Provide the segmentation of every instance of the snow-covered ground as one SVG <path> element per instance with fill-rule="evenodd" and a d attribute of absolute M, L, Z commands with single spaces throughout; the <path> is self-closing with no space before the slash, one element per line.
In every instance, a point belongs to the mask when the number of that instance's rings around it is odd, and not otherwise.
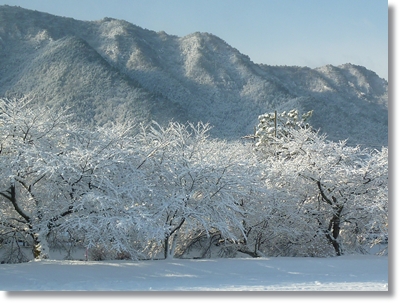
<path fill-rule="evenodd" d="M 388 291 L 389 285 L 388 257 L 365 255 L 328 258 L 292 258 L 288 257 L 252 259 L 248 258 L 234 259 L 210 259 L 186 260 L 180 259 L 141 261 L 105 261 L 97 262 L 48 260 L 36 261 L 20 264 L 0 264 L 0 291 L 19 291 L 23 290 L 46 291 L 77 291 L 81 290 L 94 291 Z"/>

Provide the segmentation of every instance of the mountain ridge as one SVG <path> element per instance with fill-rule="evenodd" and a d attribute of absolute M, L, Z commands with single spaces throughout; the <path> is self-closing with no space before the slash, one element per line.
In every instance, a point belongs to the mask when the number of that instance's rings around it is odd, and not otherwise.
<path fill-rule="evenodd" d="M 77 120 L 94 125 L 117 119 L 134 119 L 139 122 L 157 121 L 161 124 L 173 120 L 180 122 L 208 122 L 213 126 L 212 135 L 219 138 L 236 139 L 253 131 L 258 115 L 276 110 L 281 111 L 297 108 L 301 111 L 315 110 L 310 122 L 315 128 L 319 128 L 333 140 L 349 139 L 349 143 L 376 146 L 388 144 L 388 82 L 366 68 L 348 63 L 338 66 L 328 65 L 313 69 L 307 67 L 285 66 L 271 66 L 264 64 L 256 64 L 248 57 L 213 34 L 196 32 L 183 37 L 176 36 L 141 28 L 126 21 L 106 17 L 96 21 L 83 21 L 10 6 L 0 6 L 0 96 L 31 95 L 44 104 L 73 107 Z"/>

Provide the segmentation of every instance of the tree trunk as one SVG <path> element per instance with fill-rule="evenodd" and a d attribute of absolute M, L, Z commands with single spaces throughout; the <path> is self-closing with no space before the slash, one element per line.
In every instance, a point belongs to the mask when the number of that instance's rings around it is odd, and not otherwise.
<path fill-rule="evenodd" d="M 164 258 L 166 259 L 168 258 L 169 250 L 169 241 L 170 235 L 167 235 L 164 240 Z"/>
<path fill-rule="evenodd" d="M 49 257 L 49 250 L 47 241 L 41 234 L 34 233 L 32 234 L 33 242 L 32 252 L 33 252 L 34 259 L 38 260 L 43 259 L 48 259 Z"/>
<path fill-rule="evenodd" d="M 344 207 L 339 207 L 337 211 L 334 215 L 330 222 L 328 230 L 326 234 L 326 236 L 331 244 L 332 244 L 335 250 L 337 256 L 341 256 L 342 255 L 342 251 L 340 243 L 338 239 L 340 232 L 340 215 L 343 208 Z"/>
<path fill-rule="evenodd" d="M 330 234 L 329 231 L 327 234 L 326 232 L 326 236 L 330 243 L 331 243 L 335 250 L 335 252 L 337 256 L 341 256 L 342 254 L 341 246 L 339 242 L 338 243 L 337 239 L 333 238 Z"/>
<path fill-rule="evenodd" d="M 316 182 L 323 200 L 331 206 L 335 211 L 334 215 L 330 221 L 328 229 L 325 231 L 325 235 L 330 243 L 332 244 L 335 250 L 337 256 L 342 255 L 342 251 L 340 243 L 338 239 L 340 232 L 340 222 L 341 224 L 340 218 L 344 205 L 340 205 L 337 200 L 333 195 L 330 200 L 323 190 L 323 187 L 320 181 Z"/>
<path fill-rule="evenodd" d="M 185 218 L 183 218 L 179 224 L 168 234 L 167 234 L 165 239 L 164 240 L 164 255 L 165 259 L 169 258 L 171 255 L 174 256 L 174 254 L 177 238 L 177 232 L 182 226 L 185 221 Z M 174 235 L 171 245 L 171 249 L 169 249 L 169 241 L 172 235 Z"/>
<path fill-rule="evenodd" d="M 41 233 L 36 233 L 33 229 L 33 225 L 31 217 L 27 215 L 23 209 L 19 206 L 16 196 L 16 189 L 15 184 L 12 184 L 9 189 L 5 193 L 0 191 L 0 195 L 9 200 L 13 206 L 15 210 L 24 220 L 27 226 L 28 234 L 32 237 L 33 241 L 32 252 L 35 259 L 47 259 L 49 251 L 47 241 L 45 237 L 41 236 Z"/>
<path fill-rule="evenodd" d="M 175 253 L 175 249 L 177 240 L 177 234 L 175 233 L 172 237 L 172 241 L 169 244 L 171 238 L 171 235 L 167 236 L 164 243 L 164 258 L 167 259 L 174 257 Z"/>

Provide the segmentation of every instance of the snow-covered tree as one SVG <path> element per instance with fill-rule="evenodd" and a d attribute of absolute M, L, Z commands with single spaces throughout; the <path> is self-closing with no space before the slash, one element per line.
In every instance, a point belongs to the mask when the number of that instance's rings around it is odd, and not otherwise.
<path fill-rule="evenodd" d="M 272 113 L 267 113 L 259 116 L 258 118 L 259 122 L 256 128 L 255 137 L 257 140 L 256 146 L 261 149 L 267 146 L 269 147 L 263 151 L 266 152 L 271 152 L 272 150 L 270 147 L 271 144 L 276 144 L 276 138 L 280 138 L 284 136 L 288 136 L 288 130 L 293 129 L 297 129 L 303 127 L 309 127 L 309 125 L 305 122 L 310 119 L 314 111 L 309 111 L 303 114 L 299 118 L 299 113 L 297 109 L 293 109 L 287 112 L 285 111 L 279 113 L 276 111 Z"/>
<path fill-rule="evenodd" d="M 68 205 L 60 205 L 52 206 L 54 199 L 58 194 L 58 190 L 47 182 L 57 170 L 56 159 L 63 151 L 59 143 L 66 136 L 68 131 L 67 116 L 64 111 L 53 111 L 49 109 L 41 109 L 30 106 L 30 100 L 14 100 L 0 99 L 0 194 L 2 206 L 0 216 L 2 235 L 15 235 L 15 240 L 28 241 L 32 243 L 34 258 L 48 258 L 48 248 L 45 236 L 49 231 L 51 223 L 69 214 L 71 210 Z"/>
<path fill-rule="evenodd" d="M 140 230 L 147 218 L 141 210 L 141 198 L 146 192 L 143 180 L 137 167 L 143 157 L 136 152 L 134 139 L 131 132 L 132 126 L 123 124 L 114 124 L 91 130 L 72 125 L 64 111 L 40 108 L 22 100 L 1 100 L 0 125 L 0 167 L 0 202 L 2 206 L 0 216 L 1 238 L 15 234 L 15 240 L 27 241 L 32 245 L 34 258 L 47 258 L 49 253 L 47 238 L 52 233 L 63 234 L 72 233 L 88 247 L 101 245 L 119 252 L 126 251 L 134 258 L 137 252 L 133 246 L 135 237 L 141 237 Z"/>
<path fill-rule="evenodd" d="M 388 171 L 388 147 L 382 147 L 381 150 L 367 150 L 365 158 L 364 167 L 360 169 L 360 175 L 359 180 L 363 185 L 363 189 L 358 196 L 358 204 L 353 211 L 358 217 L 354 216 L 345 222 L 350 228 L 351 234 L 346 233 L 342 235 L 347 246 L 354 247 L 363 252 L 363 246 L 370 248 L 376 245 L 384 244 L 388 244 L 389 228 L 389 208 L 388 204 L 389 198 L 388 180 L 389 176 Z M 387 245 L 383 245 L 383 250 L 379 253 L 388 253 L 388 249 Z M 357 222 L 355 218 L 359 219 Z"/>
<path fill-rule="evenodd" d="M 265 159 L 269 165 L 266 174 L 268 188 L 277 192 L 282 205 L 290 205 L 293 210 L 291 216 L 297 222 L 298 234 L 297 239 L 290 242 L 304 250 L 305 247 L 323 249 L 325 243 L 333 247 L 336 255 L 341 255 L 345 249 L 356 249 L 360 242 L 355 240 L 362 234 L 364 237 L 373 231 L 372 226 L 386 226 L 387 220 L 384 214 L 387 207 L 387 161 L 384 149 L 381 153 L 373 154 L 368 150 L 362 150 L 358 147 L 352 147 L 346 146 L 346 142 L 329 142 L 326 137 L 306 127 L 297 129 L 287 128 L 287 135 L 275 139 L 273 146 L 279 146 L 279 151 L 273 156 L 269 156 Z"/>
<path fill-rule="evenodd" d="M 250 157 L 252 150 L 240 143 L 232 143 L 208 138 L 209 125 L 199 124 L 188 124 L 170 123 L 166 128 L 155 124 L 142 135 L 143 146 L 149 149 L 150 156 L 142 168 L 149 173 L 148 179 L 153 185 L 152 195 L 154 218 L 155 222 L 164 228 L 164 257 L 173 256 L 177 247 L 182 252 L 193 237 L 203 233 L 208 235 L 217 232 L 221 233 L 223 239 L 237 240 L 238 235 L 243 233 L 242 219 L 245 211 L 241 205 L 243 200 L 248 200 L 255 185 L 259 185 L 259 174 L 255 172 L 256 162 Z"/>
<path fill-rule="evenodd" d="M 136 169 L 143 158 L 137 151 L 135 138 L 132 133 L 132 126 L 124 124 L 110 124 L 93 130 L 82 129 L 72 134 L 69 139 L 70 146 L 65 152 L 65 165 L 56 180 L 75 210 L 75 215 L 58 226 L 66 232 L 79 232 L 85 245 L 89 248 L 100 247 L 105 250 L 112 251 L 119 254 L 123 253 L 131 258 L 135 258 L 140 254 L 141 246 L 136 244 L 138 240 L 143 241 L 151 223 L 144 212 L 143 201 L 148 195 L 144 177 L 141 171 Z"/>

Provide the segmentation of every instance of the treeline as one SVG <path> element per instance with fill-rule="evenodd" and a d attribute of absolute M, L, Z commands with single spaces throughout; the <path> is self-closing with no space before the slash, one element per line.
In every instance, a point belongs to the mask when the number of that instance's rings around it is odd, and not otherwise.
<path fill-rule="evenodd" d="M 368 253 L 370 247 L 387 240 L 388 230 L 388 149 L 374 150 L 346 146 L 346 142 L 331 142 L 305 123 L 311 112 L 299 117 L 297 111 L 261 115 L 255 135 L 250 138 L 227 141 L 208 138 L 211 125 L 171 122 L 165 126 L 154 123 L 147 125 L 124 123 L 111 123 L 95 128 L 73 124 L 67 110 L 44 108 L 23 99 L 0 99 L 0 255 L 3 262 L 23 262 L 31 259 L 51 258 L 50 248 L 62 249 L 68 259 L 74 249 L 85 248 L 97 259 L 147 259 L 157 257 L 210 257 L 214 250 L 220 256 L 233 257 L 239 252 L 254 256 L 330 256 L 356 252 Z M 26 254 L 20 243 L 25 243 L 32 247 L 32 255 Z"/>

